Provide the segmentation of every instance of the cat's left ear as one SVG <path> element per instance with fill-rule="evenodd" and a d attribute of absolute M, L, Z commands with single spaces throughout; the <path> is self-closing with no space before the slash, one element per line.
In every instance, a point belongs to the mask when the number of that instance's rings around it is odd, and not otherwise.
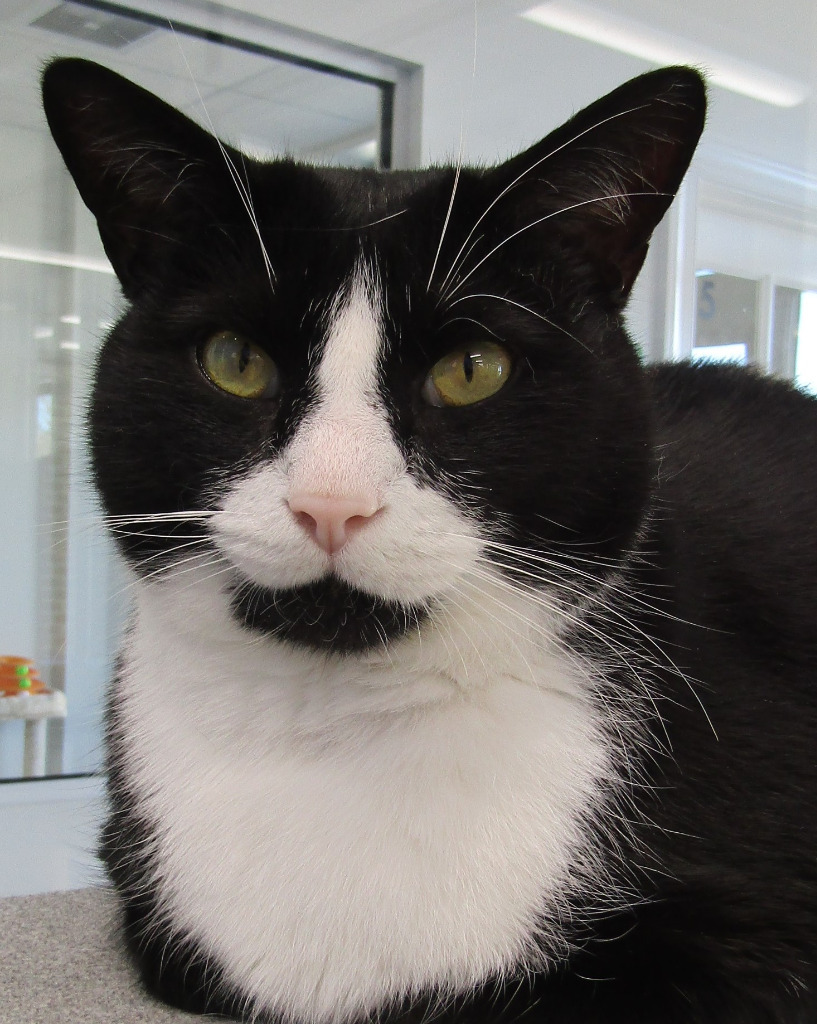
<path fill-rule="evenodd" d="M 702 77 L 691 68 L 675 67 L 649 73 L 632 80 L 580 112 L 558 130 L 493 172 L 505 194 L 496 205 L 497 213 L 533 244 L 537 230 L 552 232 L 570 246 L 576 246 L 598 266 L 616 304 L 625 302 L 646 255 L 650 236 L 673 200 L 688 167 L 704 125 L 707 98 Z"/>

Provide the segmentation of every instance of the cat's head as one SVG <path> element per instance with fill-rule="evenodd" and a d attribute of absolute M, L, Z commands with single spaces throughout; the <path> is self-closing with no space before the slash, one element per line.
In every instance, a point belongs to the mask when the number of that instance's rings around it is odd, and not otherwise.
<path fill-rule="evenodd" d="M 649 413 L 640 364 L 622 325 L 621 312 L 646 253 L 649 237 L 677 191 L 702 129 L 705 103 L 702 79 L 692 70 L 675 68 L 644 75 L 592 105 L 528 151 L 496 167 L 387 172 L 302 166 L 290 160 L 260 162 L 244 157 L 144 90 L 90 62 L 63 59 L 48 66 L 42 87 L 49 124 L 121 281 L 129 306 L 101 351 L 90 415 L 93 467 L 105 511 L 130 530 L 120 543 L 138 573 L 160 585 L 194 557 L 215 564 L 220 591 L 241 623 L 303 645 L 346 652 L 379 646 L 484 593 L 547 593 L 571 600 L 609 572 L 632 544 L 648 501 L 651 460 Z"/>

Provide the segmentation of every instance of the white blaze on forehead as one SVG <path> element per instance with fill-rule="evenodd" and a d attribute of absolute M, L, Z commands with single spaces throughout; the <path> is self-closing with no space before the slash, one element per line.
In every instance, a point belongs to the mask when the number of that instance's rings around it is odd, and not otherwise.
<path fill-rule="evenodd" d="M 378 286 L 367 266 L 359 264 L 349 282 L 338 295 L 327 333 L 325 346 L 315 372 L 316 403 L 300 425 L 286 453 L 291 491 L 340 497 L 368 495 L 379 502 L 388 483 L 403 467 L 403 460 L 393 438 L 378 389 L 378 368 L 383 347 L 382 300 Z"/>
<path fill-rule="evenodd" d="M 350 282 L 337 296 L 324 350 L 316 374 L 319 398 L 323 413 L 341 414 L 352 405 L 370 404 L 376 397 L 378 364 L 383 343 L 381 307 L 382 302 L 379 290 L 366 266 L 359 263 Z"/>

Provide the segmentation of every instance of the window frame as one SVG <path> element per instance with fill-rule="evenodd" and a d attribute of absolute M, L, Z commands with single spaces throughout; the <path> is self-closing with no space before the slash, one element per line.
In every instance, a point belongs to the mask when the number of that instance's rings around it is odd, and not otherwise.
<path fill-rule="evenodd" d="M 142 21 L 167 31 L 169 24 L 176 34 L 227 46 L 260 56 L 375 86 L 380 90 L 380 147 L 384 169 L 418 166 L 421 156 L 422 68 L 418 65 L 290 27 L 253 15 L 228 9 L 215 3 L 186 0 L 70 0 L 73 6 L 107 12 Z M 67 253 L 33 250 L 23 253 L 0 245 L 0 255 L 29 262 L 55 265 L 107 274 L 113 272 L 105 260 Z M 47 746 L 47 773 L 63 763 L 66 722 L 49 723 Z M 64 774 L 7 776 L 0 779 L 7 795 L 9 786 L 25 786 L 45 779 L 53 783 L 63 778 L 94 777 L 99 771 L 77 772 Z"/>
<path fill-rule="evenodd" d="M 400 169 L 419 165 L 422 153 L 422 69 L 419 65 L 288 26 L 279 22 L 198 0 L 129 0 L 126 4 L 108 0 L 69 0 L 74 5 L 129 17 L 166 30 L 170 27 L 176 33 L 232 47 L 294 65 L 375 86 L 380 89 L 380 169 Z"/>

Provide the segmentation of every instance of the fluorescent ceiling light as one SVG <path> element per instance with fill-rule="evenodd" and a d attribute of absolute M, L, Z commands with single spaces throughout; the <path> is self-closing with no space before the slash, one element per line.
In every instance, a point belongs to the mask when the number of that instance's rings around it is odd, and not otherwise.
<path fill-rule="evenodd" d="M 36 249 L 29 249 L 21 247 L 0 244 L 0 259 L 7 259 L 91 271 L 113 275 L 114 271 L 109 262 L 102 258 L 81 256 L 76 254 Z"/>
<path fill-rule="evenodd" d="M 644 24 L 634 19 L 582 3 L 578 0 L 552 0 L 522 12 L 521 17 L 539 24 L 659 65 L 688 64 L 701 68 L 713 84 L 754 99 L 781 107 L 793 107 L 805 101 L 809 91 L 803 84 L 720 52 Z"/>

